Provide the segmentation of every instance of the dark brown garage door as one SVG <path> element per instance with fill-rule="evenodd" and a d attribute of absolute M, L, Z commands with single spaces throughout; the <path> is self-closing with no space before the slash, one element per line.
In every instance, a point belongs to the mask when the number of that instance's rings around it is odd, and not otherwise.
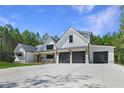
<path fill-rule="evenodd" d="M 85 63 L 85 51 L 74 51 L 76 52 L 72 52 L 72 63 Z"/>
<path fill-rule="evenodd" d="M 70 63 L 70 52 L 60 52 L 59 55 L 59 63 Z"/>
<path fill-rule="evenodd" d="M 108 52 L 94 52 L 94 63 L 108 63 Z"/>

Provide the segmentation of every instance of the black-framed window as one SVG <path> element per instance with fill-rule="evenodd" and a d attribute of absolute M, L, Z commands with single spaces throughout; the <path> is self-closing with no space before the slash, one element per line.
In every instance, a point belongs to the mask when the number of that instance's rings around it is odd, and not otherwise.
<path fill-rule="evenodd" d="M 23 56 L 23 53 L 18 53 L 15 55 L 19 56 Z"/>
<path fill-rule="evenodd" d="M 48 45 L 47 44 L 46 49 L 53 49 L 53 45 Z"/>
<path fill-rule="evenodd" d="M 53 59 L 54 57 L 54 55 L 52 54 L 48 55 L 46 55 L 46 58 L 49 59 Z"/>
<path fill-rule="evenodd" d="M 73 43 L 73 35 L 70 35 L 69 38 L 69 43 Z"/>

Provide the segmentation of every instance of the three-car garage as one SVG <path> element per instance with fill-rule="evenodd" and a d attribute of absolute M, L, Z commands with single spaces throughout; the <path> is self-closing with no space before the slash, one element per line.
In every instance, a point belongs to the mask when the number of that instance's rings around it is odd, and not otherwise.
<path fill-rule="evenodd" d="M 114 63 L 114 48 L 116 47 L 110 46 L 105 46 L 97 45 L 93 45 L 88 49 L 89 48 L 82 49 L 83 51 L 80 50 L 76 51 L 69 50 L 68 52 L 59 52 L 59 63 L 101 63 L 99 64 L 104 63 Z"/>

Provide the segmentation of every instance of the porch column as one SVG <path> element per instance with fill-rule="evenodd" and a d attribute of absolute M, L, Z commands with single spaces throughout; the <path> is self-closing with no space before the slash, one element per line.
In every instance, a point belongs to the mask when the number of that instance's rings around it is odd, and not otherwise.
<path fill-rule="evenodd" d="M 88 49 L 86 48 L 85 56 L 85 60 L 86 64 L 89 64 L 88 52 Z"/>
<path fill-rule="evenodd" d="M 25 63 L 27 63 L 27 52 L 25 52 Z"/>
<path fill-rule="evenodd" d="M 70 50 L 70 64 L 72 64 L 72 50 Z"/>
<path fill-rule="evenodd" d="M 59 53 L 60 52 L 56 51 L 55 56 L 56 60 L 56 64 L 60 63 L 59 62 Z"/>

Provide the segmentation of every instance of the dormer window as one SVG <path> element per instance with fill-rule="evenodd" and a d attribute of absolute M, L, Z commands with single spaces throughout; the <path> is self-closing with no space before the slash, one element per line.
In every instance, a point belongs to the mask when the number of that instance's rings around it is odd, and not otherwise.
<path fill-rule="evenodd" d="M 46 48 L 47 50 L 52 49 L 53 49 L 53 45 L 47 45 Z"/>
<path fill-rule="evenodd" d="M 69 38 L 69 43 L 73 43 L 73 35 L 70 35 Z"/>

